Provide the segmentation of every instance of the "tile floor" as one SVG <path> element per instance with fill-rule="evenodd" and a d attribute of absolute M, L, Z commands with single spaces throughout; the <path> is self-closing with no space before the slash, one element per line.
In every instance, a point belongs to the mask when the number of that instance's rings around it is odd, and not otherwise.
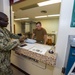
<path fill-rule="evenodd" d="M 27 75 L 23 73 L 19 71 L 19 70 L 12 66 L 13 74 L 14 75 Z"/>
<path fill-rule="evenodd" d="M 17 69 L 13 66 L 11 66 L 13 71 L 13 75 L 27 75 L 23 73 Z M 63 74 L 62 74 L 60 75 L 65 75 Z"/>

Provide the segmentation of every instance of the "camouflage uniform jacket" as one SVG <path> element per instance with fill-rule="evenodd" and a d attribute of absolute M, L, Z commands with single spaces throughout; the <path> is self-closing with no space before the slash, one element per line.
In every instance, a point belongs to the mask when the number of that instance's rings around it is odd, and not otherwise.
<path fill-rule="evenodd" d="M 18 39 L 20 37 L 17 35 L 13 34 L 5 28 L 1 28 L 0 26 L 0 75 L 12 75 L 12 71 L 10 67 L 10 59 L 11 49 L 13 49 L 16 45 L 17 47 L 18 42 L 15 42 L 11 41 L 11 37 L 12 38 Z"/>

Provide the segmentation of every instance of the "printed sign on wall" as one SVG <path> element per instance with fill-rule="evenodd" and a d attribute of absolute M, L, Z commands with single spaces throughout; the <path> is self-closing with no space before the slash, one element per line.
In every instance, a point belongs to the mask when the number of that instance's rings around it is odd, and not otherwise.
<path fill-rule="evenodd" d="M 75 27 L 75 0 L 74 1 L 73 11 L 72 14 L 72 18 L 70 27 Z"/>

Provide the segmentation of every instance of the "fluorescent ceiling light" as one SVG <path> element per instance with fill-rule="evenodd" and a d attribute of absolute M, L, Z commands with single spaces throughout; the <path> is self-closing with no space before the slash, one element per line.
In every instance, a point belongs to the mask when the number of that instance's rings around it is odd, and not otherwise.
<path fill-rule="evenodd" d="M 28 17 L 26 18 L 18 18 L 13 20 L 23 20 L 30 19 Z"/>
<path fill-rule="evenodd" d="M 52 15 L 48 15 L 48 17 L 51 17 L 60 16 L 60 14 L 56 14 Z"/>
<path fill-rule="evenodd" d="M 51 15 L 47 15 L 41 16 L 37 16 L 34 18 L 42 18 L 49 17 L 53 17 L 60 16 L 60 14 L 55 14 Z"/>
<path fill-rule="evenodd" d="M 59 3 L 62 1 L 60 0 L 49 0 L 51 1 L 46 1 L 38 3 L 37 2 L 38 6 L 43 6 L 52 4 Z"/>
<path fill-rule="evenodd" d="M 37 16 L 34 18 L 43 18 L 48 17 L 46 15 L 44 16 Z"/>

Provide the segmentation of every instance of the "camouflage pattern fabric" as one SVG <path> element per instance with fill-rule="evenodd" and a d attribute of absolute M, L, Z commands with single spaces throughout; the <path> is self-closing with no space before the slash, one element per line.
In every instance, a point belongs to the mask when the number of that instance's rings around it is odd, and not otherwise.
<path fill-rule="evenodd" d="M 5 28 L 1 28 L 0 26 L 0 75 L 12 75 L 13 73 L 11 69 L 10 63 L 10 59 L 11 51 L 14 47 L 18 45 L 18 44 L 17 40 L 15 43 L 15 41 L 11 41 L 11 38 L 19 39 L 19 36 L 14 34 L 13 34 Z"/>

